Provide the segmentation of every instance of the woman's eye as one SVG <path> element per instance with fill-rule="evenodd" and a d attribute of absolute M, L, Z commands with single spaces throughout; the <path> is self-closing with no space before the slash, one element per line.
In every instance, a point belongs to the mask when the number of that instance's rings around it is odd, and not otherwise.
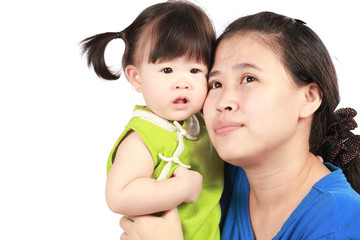
<path fill-rule="evenodd" d="M 223 87 L 222 86 L 222 84 L 220 82 L 214 81 L 215 82 L 211 82 L 209 85 L 209 90 L 219 88 Z"/>
<path fill-rule="evenodd" d="M 194 68 L 190 70 L 190 73 L 195 74 L 200 72 L 200 69 L 198 69 Z"/>
<path fill-rule="evenodd" d="M 256 78 L 251 76 L 247 76 L 243 77 L 243 78 L 241 82 L 242 83 L 247 83 L 251 82 L 256 81 Z"/>
<path fill-rule="evenodd" d="M 173 72 L 174 71 L 170 68 L 166 68 L 162 69 L 162 72 L 166 74 L 169 74 Z"/>

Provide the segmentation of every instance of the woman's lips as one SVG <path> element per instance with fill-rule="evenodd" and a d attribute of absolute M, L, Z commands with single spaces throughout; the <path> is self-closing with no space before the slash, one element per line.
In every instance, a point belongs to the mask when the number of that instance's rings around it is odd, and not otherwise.
<path fill-rule="evenodd" d="M 216 121 L 214 126 L 215 134 L 219 136 L 224 136 L 234 131 L 239 129 L 240 128 L 244 127 L 244 124 L 236 122 L 225 120 Z"/>
<path fill-rule="evenodd" d="M 187 107 L 189 104 L 189 99 L 187 97 L 181 96 L 177 98 L 172 102 L 172 105 L 175 109 L 180 110 L 187 108 Z"/>

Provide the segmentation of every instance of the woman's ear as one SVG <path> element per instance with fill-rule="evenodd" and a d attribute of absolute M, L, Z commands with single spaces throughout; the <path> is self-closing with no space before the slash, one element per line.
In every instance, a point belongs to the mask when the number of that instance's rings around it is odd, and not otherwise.
<path fill-rule="evenodd" d="M 139 71 L 138 70 L 136 66 L 132 65 L 127 65 L 125 69 L 125 74 L 127 78 L 132 85 L 135 89 L 136 91 L 141 93 L 142 92 L 142 88 Z"/>
<path fill-rule="evenodd" d="M 311 83 L 307 85 L 302 87 L 302 93 L 304 97 L 302 103 L 300 114 L 300 118 L 305 118 L 310 116 L 320 107 L 322 100 L 322 94 L 317 84 L 313 83 Z"/>

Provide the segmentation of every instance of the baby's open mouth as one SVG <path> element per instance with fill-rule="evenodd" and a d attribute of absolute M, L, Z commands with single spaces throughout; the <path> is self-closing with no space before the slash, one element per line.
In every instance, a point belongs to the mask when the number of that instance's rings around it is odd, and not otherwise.
<path fill-rule="evenodd" d="M 177 104 L 186 104 L 188 101 L 188 99 L 184 97 L 180 97 L 178 98 L 172 103 Z"/>
<path fill-rule="evenodd" d="M 182 110 L 186 109 L 189 105 L 190 102 L 188 98 L 186 97 L 181 96 L 177 98 L 172 102 L 173 107 L 178 110 Z"/>

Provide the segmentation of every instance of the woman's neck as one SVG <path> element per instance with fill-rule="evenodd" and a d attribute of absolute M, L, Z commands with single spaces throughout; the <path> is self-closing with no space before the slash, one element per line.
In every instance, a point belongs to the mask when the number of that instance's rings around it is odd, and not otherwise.
<path fill-rule="evenodd" d="M 269 165 L 262 167 L 258 167 L 250 169 L 245 169 L 249 181 L 250 187 L 249 205 L 251 222 L 256 239 L 268 239 L 274 237 L 291 214 L 309 192 L 314 184 L 330 172 L 321 162 L 317 157 L 310 153 L 301 154 L 292 155 L 290 159 L 283 158 L 283 161 L 276 160 L 277 166 L 273 162 L 270 168 Z"/>

